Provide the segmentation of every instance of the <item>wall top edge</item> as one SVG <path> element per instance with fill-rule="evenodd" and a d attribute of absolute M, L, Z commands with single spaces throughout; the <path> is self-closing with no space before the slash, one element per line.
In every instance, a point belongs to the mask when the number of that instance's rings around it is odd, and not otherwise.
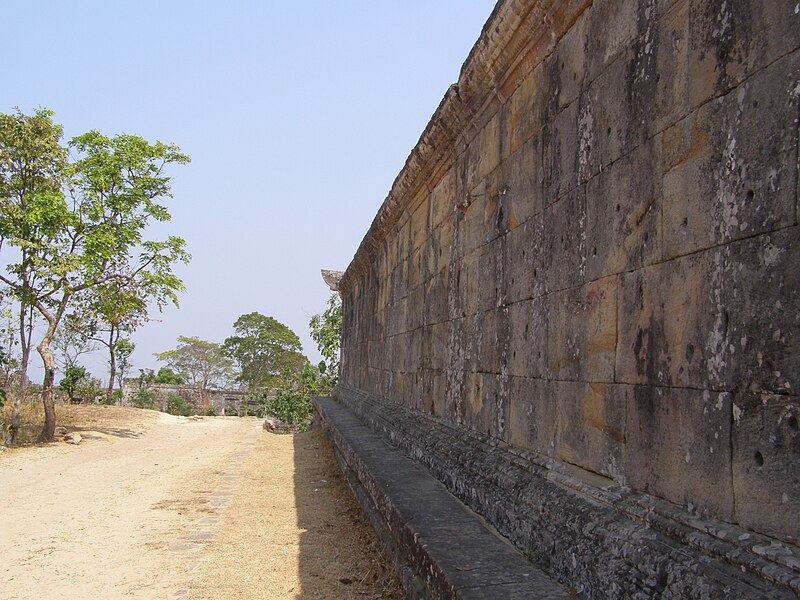
<path fill-rule="evenodd" d="M 514 43 L 518 32 L 524 28 L 532 33 L 544 30 L 558 31 L 568 29 L 574 19 L 575 8 L 581 10 L 592 0 L 500 0 L 493 10 L 460 70 L 458 82 L 450 86 L 394 181 L 389 193 L 377 213 L 340 282 L 340 291 L 347 292 L 359 274 L 366 269 L 370 258 L 397 223 L 408 203 L 413 200 L 413 192 L 423 184 L 426 178 L 445 157 L 453 153 L 462 131 L 479 118 L 487 106 L 497 107 L 490 99 L 498 94 L 498 88 L 526 48 Z"/>

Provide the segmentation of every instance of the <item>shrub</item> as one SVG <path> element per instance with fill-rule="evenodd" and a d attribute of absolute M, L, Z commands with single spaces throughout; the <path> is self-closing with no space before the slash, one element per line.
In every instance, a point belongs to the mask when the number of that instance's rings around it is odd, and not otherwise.
<path fill-rule="evenodd" d="M 204 413 L 204 416 L 216 416 L 216 411 L 213 405 L 214 404 L 210 404 L 206 409 Z"/>
<path fill-rule="evenodd" d="M 143 388 L 139 388 L 131 401 L 134 407 L 146 409 L 155 409 L 155 399 L 156 395 L 154 391 Z"/>
<path fill-rule="evenodd" d="M 171 393 L 167 395 L 166 408 L 166 412 L 173 415 L 188 416 L 192 414 L 192 406 L 179 395 L 175 393 Z"/>
<path fill-rule="evenodd" d="M 266 397 L 264 401 L 264 411 L 266 415 L 270 415 L 283 422 L 289 424 L 302 424 L 307 422 L 310 418 L 312 413 L 312 409 L 309 396 L 301 391 L 292 389 L 279 389 L 273 398 Z"/>
<path fill-rule="evenodd" d="M 114 390 L 110 396 L 110 397 L 106 394 L 102 395 L 101 403 L 105 405 L 120 405 L 122 400 L 122 390 Z"/>

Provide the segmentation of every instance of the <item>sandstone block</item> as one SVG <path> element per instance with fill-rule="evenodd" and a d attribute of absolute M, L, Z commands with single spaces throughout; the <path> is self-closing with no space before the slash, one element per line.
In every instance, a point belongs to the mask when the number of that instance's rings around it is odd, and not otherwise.
<path fill-rule="evenodd" d="M 507 372 L 513 376 L 531 378 L 545 378 L 547 370 L 547 309 L 548 305 L 544 297 L 533 300 L 521 301 L 508 306 L 508 343 Z"/>
<path fill-rule="evenodd" d="M 623 462 L 626 440 L 626 419 L 628 399 L 623 390 L 612 384 L 558 381 L 550 381 L 548 391 L 549 398 L 559 398 L 554 407 L 555 429 L 555 455 L 558 459 L 613 479 L 624 484 Z"/>
<path fill-rule="evenodd" d="M 650 142 L 640 146 L 589 181 L 586 194 L 586 279 L 592 280 L 651 264 L 661 259 L 661 149 L 659 144 Z"/>
<path fill-rule="evenodd" d="M 594 2 L 587 17 L 586 58 L 586 74 L 587 82 L 591 82 L 624 52 L 642 32 L 643 28 L 640 22 L 644 15 L 640 15 L 640 3 L 636 0 L 602 0 Z"/>
<path fill-rule="evenodd" d="M 542 136 L 537 134 L 527 141 L 514 153 L 507 159 L 508 171 L 507 181 L 508 191 L 510 229 L 526 222 L 535 215 L 541 214 L 544 207 L 544 184 Z"/>
<path fill-rule="evenodd" d="M 542 296 L 545 292 L 544 218 L 540 213 L 508 233 L 506 237 L 507 259 L 504 272 L 504 295 L 507 302 L 512 303 Z"/>
<path fill-rule="evenodd" d="M 544 93 L 544 67 L 540 65 L 525 77 L 506 103 L 503 109 L 503 133 L 504 145 L 511 154 L 516 153 L 520 147 L 535 135 L 541 131 L 544 121 L 544 115 L 542 98 Z"/>
<path fill-rule="evenodd" d="M 733 516 L 730 445 L 732 405 L 731 394 L 679 388 L 658 388 L 651 386 L 625 387 L 628 400 L 624 470 L 627 483 L 632 488 L 656 495 L 694 510 L 728 520 Z"/>
<path fill-rule="evenodd" d="M 435 230 L 438 227 L 452 214 L 455 209 L 456 203 L 456 193 L 455 180 L 456 174 L 455 167 L 451 167 L 436 184 L 433 190 L 430 202 L 430 211 L 429 222 L 431 230 Z"/>
<path fill-rule="evenodd" d="M 614 381 L 614 366 L 617 341 L 617 297 L 618 277 L 609 277 L 586 285 L 547 295 L 547 360 L 549 377 L 558 380 L 608 382 Z"/>
<path fill-rule="evenodd" d="M 676 125 L 664 134 L 664 153 L 668 170 L 664 177 L 664 224 L 665 258 L 674 257 L 722 243 L 777 229 L 795 223 L 797 176 L 797 127 L 798 97 L 793 91 L 800 80 L 800 54 L 783 58 L 729 94 L 711 102 Z"/>
<path fill-rule="evenodd" d="M 650 133 L 660 132 L 684 117 L 690 112 L 689 95 L 689 24 L 690 0 L 681 0 L 672 6 L 661 8 L 663 14 L 657 30 L 654 49 L 655 57 L 655 73 L 649 74 L 656 78 L 656 91 L 653 100 L 653 110 Z M 640 51 L 646 50 L 651 36 L 644 36 L 644 44 L 640 44 Z"/>
<path fill-rule="evenodd" d="M 581 14 L 559 42 L 555 50 L 545 62 L 545 70 L 547 77 L 545 86 L 550 97 L 547 107 L 547 114 L 552 115 L 556 114 L 576 100 L 585 84 L 584 78 L 586 72 L 587 50 L 585 41 L 589 24 L 591 9 Z"/>
<path fill-rule="evenodd" d="M 505 440 L 512 445 L 548 456 L 552 456 L 554 449 L 554 439 L 556 424 L 555 410 L 556 406 L 546 380 L 526 377 L 517 377 L 512 376 L 509 380 L 510 391 L 508 405 L 508 423 Z"/>
<path fill-rule="evenodd" d="M 543 261 L 545 269 L 545 280 L 546 290 L 550 292 L 580 285 L 584 282 L 585 272 L 586 208 L 586 187 L 582 186 L 568 194 L 559 201 L 545 209 L 544 218 L 544 228 L 545 236 Z"/>
<path fill-rule="evenodd" d="M 619 334 L 616 362 L 616 380 L 620 382 L 654 385 L 669 385 L 701 388 L 705 382 L 705 363 L 708 353 L 705 343 L 705 334 L 711 329 L 714 318 L 709 301 L 708 278 L 710 255 L 694 255 L 622 275 L 621 279 Z"/>
<path fill-rule="evenodd" d="M 81 443 L 83 439 L 79 433 L 75 432 L 66 433 L 63 437 L 63 442 L 70 444 L 77 445 Z"/>
<path fill-rule="evenodd" d="M 691 11 L 690 70 L 691 81 L 690 96 L 693 107 L 699 106 L 711 98 L 723 94 L 755 72 L 779 58 L 797 49 L 800 36 L 800 21 L 797 17 L 796 2 L 781 0 L 766 2 L 758 0 L 742 0 L 734 4 L 714 2 L 693 2 Z"/>
<path fill-rule="evenodd" d="M 796 397 L 767 394 L 738 394 L 734 396 L 732 441 L 733 457 L 733 486 L 736 499 L 735 516 L 738 523 L 745 527 L 763 532 L 794 544 L 800 539 L 800 522 L 796 519 L 788 521 L 783 517 L 788 514 L 800 515 L 800 429 L 797 422 L 800 417 L 800 404 Z"/>
<path fill-rule="evenodd" d="M 573 102 L 545 125 L 542 136 L 543 142 L 543 166 L 545 197 L 545 207 L 560 199 L 575 188 L 579 184 L 578 167 L 579 144 L 578 127 L 578 102 Z"/>

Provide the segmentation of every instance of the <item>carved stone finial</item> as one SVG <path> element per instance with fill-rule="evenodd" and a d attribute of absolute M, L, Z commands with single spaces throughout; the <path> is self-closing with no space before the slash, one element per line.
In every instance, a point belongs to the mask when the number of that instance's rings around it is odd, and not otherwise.
<path fill-rule="evenodd" d="M 322 269 L 321 272 L 323 278 L 326 284 L 330 287 L 331 291 L 335 292 L 339 292 L 339 284 L 344 273 L 343 271 L 338 271 Z"/>

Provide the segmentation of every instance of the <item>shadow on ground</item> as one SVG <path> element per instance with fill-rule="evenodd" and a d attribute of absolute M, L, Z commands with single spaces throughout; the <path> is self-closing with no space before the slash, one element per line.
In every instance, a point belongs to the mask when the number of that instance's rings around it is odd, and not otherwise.
<path fill-rule="evenodd" d="M 105 436 L 117 437 L 127 439 L 136 439 L 141 437 L 143 433 L 139 431 L 135 431 L 131 429 L 110 427 L 91 427 L 93 426 L 77 427 L 68 427 L 69 432 L 77 432 L 85 439 L 101 439 Z"/>
<path fill-rule="evenodd" d="M 294 487 L 298 524 L 300 531 L 299 566 L 301 589 L 296 597 L 304 600 L 364 598 L 395 600 L 406 598 L 382 552 L 378 539 L 339 471 L 330 442 L 320 430 L 294 435 L 293 443 L 295 467 Z M 302 463 L 305 468 L 297 468 Z"/>

